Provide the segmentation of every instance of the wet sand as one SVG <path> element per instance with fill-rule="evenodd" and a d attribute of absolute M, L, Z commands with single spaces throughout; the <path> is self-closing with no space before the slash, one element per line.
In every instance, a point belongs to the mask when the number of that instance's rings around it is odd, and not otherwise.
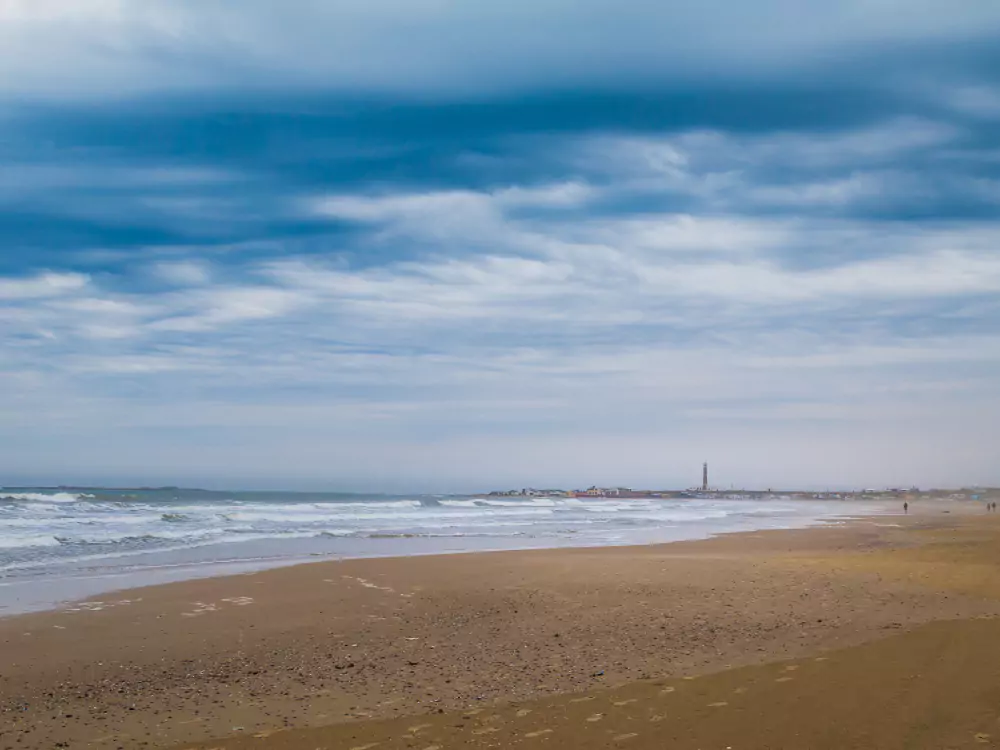
<path fill-rule="evenodd" d="M 1000 620 L 984 619 L 1000 615 L 1000 517 L 942 513 L 939 505 L 906 518 L 864 519 L 848 525 L 800 531 L 754 533 L 652 547 L 561 550 L 319 563 L 252 574 L 139 589 L 51 612 L 0 619 L 0 748 L 337 748 L 568 747 L 959 747 L 989 744 L 1000 735 Z"/>

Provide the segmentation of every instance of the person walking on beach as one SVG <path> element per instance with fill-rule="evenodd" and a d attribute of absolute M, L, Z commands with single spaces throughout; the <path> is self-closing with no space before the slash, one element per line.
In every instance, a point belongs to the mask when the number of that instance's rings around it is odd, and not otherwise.
<path fill-rule="evenodd" d="M 904 508 L 904 514 L 908 514 L 908 502 L 904 502 L 903 506 Z"/>

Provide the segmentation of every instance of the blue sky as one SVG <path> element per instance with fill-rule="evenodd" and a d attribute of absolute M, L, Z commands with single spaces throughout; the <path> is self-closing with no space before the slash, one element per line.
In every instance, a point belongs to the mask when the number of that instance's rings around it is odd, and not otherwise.
<path fill-rule="evenodd" d="M 1000 4 L 885 0 L 656 3 L 633 0 L 536 0 L 492 5 L 433 0 L 234 2 L 229 0 L 12 0 L 0 11 L 0 482 L 195 483 L 216 486 L 447 491 L 530 485 L 694 485 L 707 459 L 719 484 L 823 486 L 1000 484 L 996 449 L 1000 417 Z"/>

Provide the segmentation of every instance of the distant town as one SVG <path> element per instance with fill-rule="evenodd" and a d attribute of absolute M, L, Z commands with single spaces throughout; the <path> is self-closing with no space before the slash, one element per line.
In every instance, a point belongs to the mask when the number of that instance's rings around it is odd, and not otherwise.
<path fill-rule="evenodd" d="M 895 499 L 906 501 L 924 498 L 976 501 L 1000 496 L 1000 488 L 923 489 L 916 487 L 869 488 L 846 491 L 814 491 L 769 489 L 724 489 L 710 486 L 707 462 L 703 466 L 701 486 L 680 490 L 636 489 L 625 487 L 604 487 L 592 486 L 586 489 L 547 489 L 527 488 L 490 492 L 488 496 L 514 497 L 626 498 L 671 499 L 766 499 L 869 500 L 886 500 Z"/>
<path fill-rule="evenodd" d="M 635 489 L 624 487 L 593 487 L 585 489 L 544 489 L 530 488 L 490 491 L 488 497 L 536 497 L 666 499 L 730 499 L 734 500 L 771 499 L 865 500 L 914 500 L 922 498 L 956 500 L 979 500 L 1000 497 L 1000 488 L 927 489 L 911 488 L 871 488 L 854 491 L 810 491 L 767 489 L 763 490 L 700 488 L 680 490 Z"/>

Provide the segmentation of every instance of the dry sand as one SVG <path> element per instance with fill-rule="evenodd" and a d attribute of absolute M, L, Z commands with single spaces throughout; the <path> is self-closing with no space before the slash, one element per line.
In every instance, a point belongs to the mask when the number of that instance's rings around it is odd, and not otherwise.
<path fill-rule="evenodd" d="M 1000 516 L 943 514 L 938 505 L 905 519 L 872 519 L 826 529 L 734 535 L 707 541 L 645 547 L 521 552 L 325 563 L 136 590 L 52 612 L 0 619 L 0 749 L 188 747 L 299 749 L 508 747 L 761 748 L 942 748 L 990 745 L 1000 732 L 1000 620 L 984 619 L 1000 614 Z"/>

